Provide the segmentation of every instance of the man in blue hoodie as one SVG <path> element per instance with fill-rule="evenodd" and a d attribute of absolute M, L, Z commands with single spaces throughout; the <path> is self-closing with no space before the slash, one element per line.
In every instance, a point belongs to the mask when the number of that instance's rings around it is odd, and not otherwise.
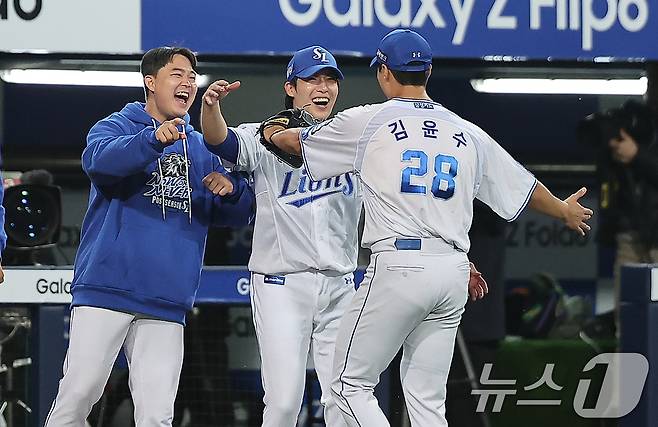
<path fill-rule="evenodd" d="M 46 422 L 47 427 L 82 426 L 92 407 L 100 398 L 119 350 L 123 347 L 130 370 L 129 383 L 134 404 L 136 426 L 171 426 L 175 399 L 183 357 L 183 328 L 186 312 L 192 308 L 199 281 L 208 226 L 235 226 L 249 224 L 254 212 L 255 197 L 246 180 L 225 170 L 218 157 L 206 151 L 202 135 L 190 126 L 188 111 L 196 96 L 196 58 L 189 49 L 163 47 L 150 50 L 144 56 L 141 64 L 147 103 L 132 103 L 99 122 L 90 130 L 82 159 L 83 169 L 92 181 L 88 209 L 83 223 L 80 246 L 76 258 L 72 292 L 73 298 L 70 325 L 70 341 L 58 393 Z M 219 172 L 224 179 L 210 191 L 204 188 L 204 178 L 213 172 Z"/>

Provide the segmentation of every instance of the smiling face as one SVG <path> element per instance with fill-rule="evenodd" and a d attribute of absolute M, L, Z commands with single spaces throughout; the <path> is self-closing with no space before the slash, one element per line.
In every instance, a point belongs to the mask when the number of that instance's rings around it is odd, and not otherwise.
<path fill-rule="evenodd" d="M 296 108 L 304 108 L 317 119 L 323 120 L 330 116 L 336 101 L 339 91 L 339 86 L 337 76 L 330 70 L 322 70 L 312 76 L 307 78 L 297 78 L 295 83 L 289 82 L 285 83 L 284 88 L 287 94 L 293 98 L 293 106 Z"/>
<path fill-rule="evenodd" d="M 154 118 L 161 122 L 178 117 L 184 117 L 194 100 L 197 92 L 196 74 L 189 59 L 183 55 L 177 54 L 172 57 L 170 61 L 157 71 L 155 75 L 145 75 L 144 80 L 147 91 L 146 111 Z"/>

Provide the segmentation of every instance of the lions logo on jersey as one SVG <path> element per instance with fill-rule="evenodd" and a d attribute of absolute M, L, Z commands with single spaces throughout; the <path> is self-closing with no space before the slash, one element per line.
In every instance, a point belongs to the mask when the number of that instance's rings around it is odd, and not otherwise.
<path fill-rule="evenodd" d="M 306 173 L 305 169 L 301 169 L 298 176 L 295 171 L 290 171 L 285 174 L 281 190 L 278 199 L 284 203 L 298 208 L 322 198 L 335 194 L 341 193 L 346 196 L 351 196 L 354 192 L 354 182 L 352 173 L 348 173 L 331 178 L 319 181 L 312 181 Z"/>
<path fill-rule="evenodd" d="M 176 209 L 185 212 L 189 210 L 188 201 L 188 195 L 192 193 L 192 188 L 187 186 L 186 173 L 190 163 L 188 159 L 187 166 L 184 156 L 178 153 L 170 153 L 162 157 L 160 161 L 162 172 L 162 177 L 158 166 L 151 174 L 152 176 L 146 184 L 149 189 L 142 195 L 151 198 L 151 203 L 161 205 L 162 203 L 162 196 L 164 193 L 165 203 L 165 207 Z"/>

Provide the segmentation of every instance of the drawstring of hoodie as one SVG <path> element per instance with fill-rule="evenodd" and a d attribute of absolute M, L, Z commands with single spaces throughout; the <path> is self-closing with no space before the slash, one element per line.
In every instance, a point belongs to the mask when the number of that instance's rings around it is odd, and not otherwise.
<path fill-rule="evenodd" d="M 188 205 L 188 213 L 189 223 L 192 224 L 192 213 L 191 192 L 191 188 L 189 178 L 189 171 L 188 152 L 188 148 L 187 137 L 185 131 L 185 126 L 183 125 L 182 137 L 184 156 L 185 161 L 186 183 L 186 189 Z"/>
<path fill-rule="evenodd" d="M 165 198 L 164 183 L 163 185 L 164 178 L 160 156 L 157 161 L 160 177 L 159 188 L 160 186 L 161 195 L 162 201 L 161 199 L 162 213 L 163 221 L 167 220 L 166 219 Z M 158 127 L 155 119 L 152 119 L 153 125 L 155 130 L 156 128 L 156 131 Z"/>
<path fill-rule="evenodd" d="M 188 151 L 187 138 L 184 125 L 183 124 L 182 138 L 184 155 L 185 165 L 185 177 L 188 208 L 188 218 L 190 225 L 192 222 L 192 213 L 191 190 L 189 176 L 189 170 Z M 162 201 L 161 201 L 163 221 L 166 221 L 166 214 L 165 201 L 166 199 L 164 185 L 164 176 L 160 157 L 158 159 L 158 169 L 160 176 L 160 189 Z M 157 123 L 155 119 L 152 119 L 154 128 L 157 129 Z"/>

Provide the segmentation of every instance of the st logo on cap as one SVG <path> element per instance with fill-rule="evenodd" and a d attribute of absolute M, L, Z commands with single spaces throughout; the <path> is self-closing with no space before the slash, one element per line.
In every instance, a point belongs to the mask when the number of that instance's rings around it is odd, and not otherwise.
<path fill-rule="evenodd" d="M 286 80 L 291 81 L 295 78 L 306 78 L 310 77 L 324 69 L 331 69 L 341 81 L 344 77 L 339 69 L 336 61 L 334 57 L 329 51 L 322 47 L 317 45 L 302 49 L 296 52 L 291 59 L 287 67 Z"/>
<path fill-rule="evenodd" d="M 377 64 L 385 64 L 389 69 L 397 71 L 424 71 L 428 69 L 432 62 L 432 51 L 430 45 L 420 34 L 408 29 L 397 29 L 390 32 L 381 40 L 375 56 L 372 60 L 370 65 L 371 67 Z"/>

